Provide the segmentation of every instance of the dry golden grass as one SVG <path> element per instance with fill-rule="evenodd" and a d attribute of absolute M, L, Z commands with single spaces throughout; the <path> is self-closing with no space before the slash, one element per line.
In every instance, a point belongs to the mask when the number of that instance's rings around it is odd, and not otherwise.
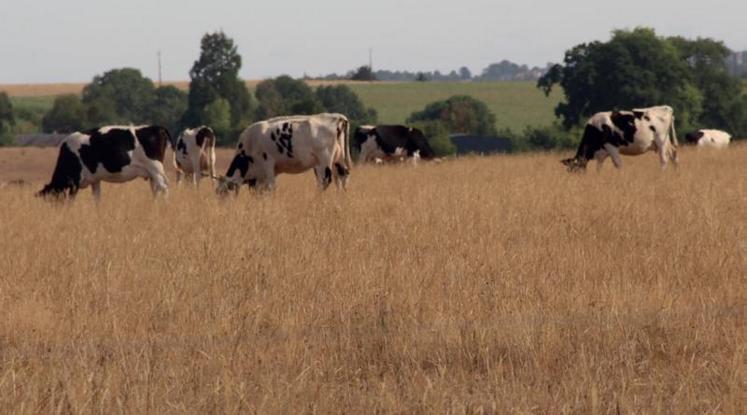
<path fill-rule="evenodd" d="M 349 192 L 316 192 L 312 174 L 282 177 L 274 196 L 253 196 L 243 191 L 237 200 L 217 201 L 209 186 L 175 189 L 168 200 L 153 201 L 145 182 L 104 186 L 100 207 L 85 191 L 73 205 L 53 206 L 31 196 L 41 186 L 0 188 L 0 271 L 0 412 L 205 413 L 394 412 L 585 413 L 744 413 L 744 303 L 747 146 L 721 153 L 683 152 L 681 169 L 659 172 L 655 155 L 625 159 L 626 169 L 617 173 L 608 164 L 601 174 L 571 175 L 564 173 L 557 154 L 467 159 L 411 168 L 356 168 Z"/>

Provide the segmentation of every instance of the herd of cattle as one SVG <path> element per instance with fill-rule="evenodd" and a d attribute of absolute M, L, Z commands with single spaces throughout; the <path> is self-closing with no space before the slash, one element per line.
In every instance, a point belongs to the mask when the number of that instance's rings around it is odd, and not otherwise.
<path fill-rule="evenodd" d="M 186 130 L 174 139 L 165 128 L 157 126 L 108 126 L 69 135 L 61 144 L 51 181 L 36 195 L 73 198 L 79 189 L 91 186 L 95 200 L 100 198 L 101 181 L 121 183 L 141 177 L 149 182 L 154 195 L 168 192 L 168 179 L 163 165 L 168 145 L 173 149 L 177 184 L 185 175 L 198 185 L 203 176 L 217 180 L 216 192 L 221 195 L 238 191 L 241 185 L 273 191 L 277 175 L 284 173 L 297 174 L 313 170 L 320 189 L 324 190 L 334 181 L 338 188 L 345 188 L 353 165 L 350 147 L 350 123 L 343 114 L 326 113 L 321 114 L 278 117 L 252 124 L 240 134 L 234 156 L 224 176 L 217 176 L 215 170 L 215 149 L 216 137 L 212 129 L 206 126 Z M 589 160 L 596 159 L 599 167 L 608 156 L 617 168 L 622 167 L 621 155 L 637 155 L 652 151 L 657 151 L 662 168 L 670 161 L 676 164 L 678 143 L 674 123 L 674 112 L 668 105 L 624 111 L 599 112 L 588 120 L 576 156 L 562 161 L 569 171 L 584 170 Z M 359 163 L 400 161 L 435 160 L 435 154 L 421 130 L 398 125 L 360 126 L 354 132 L 352 144 L 359 154 Z M 686 136 L 687 140 L 701 147 L 726 148 L 731 138 L 727 133 L 715 130 L 700 130 Z"/>

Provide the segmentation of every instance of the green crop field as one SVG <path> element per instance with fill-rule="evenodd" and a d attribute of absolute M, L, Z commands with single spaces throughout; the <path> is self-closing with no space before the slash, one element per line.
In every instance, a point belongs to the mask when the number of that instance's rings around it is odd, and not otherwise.
<path fill-rule="evenodd" d="M 520 133 L 525 127 L 531 125 L 535 126 L 548 125 L 554 120 L 554 108 L 562 97 L 562 93 L 556 89 L 549 98 L 537 89 L 534 82 L 443 83 L 431 82 L 393 83 L 383 82 L 381 83 L 350 83 L 349 85 L 360 97 L 365 105 L 377 109 L 380 123 L 404 123 L 411 113 L 422 109 L 429 103 L 456 95 L 470 95 L 486 103 L 496 116 L 496 125 L 498 129 L 509 128 Z M 12 96 L 11 101 L 15 109 L 26 109 L 38 114 L 46 113 L 52 106 L 54 94 L 34 96 Z M 249 83 L 252 90 L 253 84 Z"/>
<path fill-rule="evenodd" d="M 366 105 L 375 108 L 379 115 L 379 121 L 383 123 L 403 123 L 413 111 L 421 110 L 429 103 L 447 98 L 454 95 L 469 95 L 485 102 L 496 116 L 496 125 L 499 129 L 508 128 L 520 133 L 527 125 L 541 126 L 551 124 L 554 119 L 554 108 L 562 98 L 562 92 L 557 89 L 548 98 L 536 87 L 534 82 L 439 83 L 425 82 L 427 83 L 415 82 L 411 83 L 358 83 L 349 85 L 361 98 Z"/>
<path fill-rule="evenodd" d="M 14 110 L 25 109 L 34 112 L 46 113 L 52 107 L 55 96 L 24 96 L 22 97 L 10 97 Z"/>

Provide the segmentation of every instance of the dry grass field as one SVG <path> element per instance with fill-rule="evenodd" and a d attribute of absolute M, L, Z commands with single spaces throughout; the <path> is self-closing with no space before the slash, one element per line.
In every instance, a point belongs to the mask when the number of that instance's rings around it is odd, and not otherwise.
<path fill-rule="evenodd" d="M 555 154 L 462 159 L 417 167 L 355 168 L 349 192 L 316 192 L 312 174 L 282 177 L 274 195 L 252 195 L 243 190 L 237 199 L 217 201 L 209 187 L 173 189 L 169 199 L 154 201 L 145 182 L 104 186 L 102 203 L 96 206 L 87 190 L 71 205 L 52 205 L 32 197 L 48 176 L 55 156 L 50 148 L 0 151 L 0 182 L 21 178 L 34 185 L 0 187 L 0 413 L 253 413 L 744 413 L 747 146 L 741 145 L 719 154 L 683 150 L 681 168 L 660 172 L 655 154 L 625 159 L 626 169 L 566 175 Z M 23 157 L 37 169 L 16 170 Z"/>

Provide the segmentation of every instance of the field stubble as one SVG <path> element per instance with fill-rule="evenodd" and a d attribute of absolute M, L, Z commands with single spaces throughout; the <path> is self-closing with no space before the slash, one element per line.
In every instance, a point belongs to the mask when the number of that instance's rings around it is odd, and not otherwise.
<path fill-rule="evenodd" d="M 564 174 L 557 154 L 465 159 L 433 165 L 355 169 L 349 192 L 316 192 L 312 175 L 282 177 L 275 195 L 255 196 L 244 192 L 235 200 L 217 201 L 209 187 L 175 189 L 168 200 L 153 201 L 144 182 L 104 186 L 102 203 L 96 207 L 87 191 L 72 205 L 52 206 L 32 197 L 32 187 L 0 188 L 1 269 L 0 298 L 0 412 L 248 412 L 483 412 L 612 413 L 618 412 L 737 413 L 743 410 L 745 232 L 745 145 L 720 154 L 684 151 L 681 169 L 660 172 L 654 155 L 625 159 L 626 170 L 576 175 Z"/>

